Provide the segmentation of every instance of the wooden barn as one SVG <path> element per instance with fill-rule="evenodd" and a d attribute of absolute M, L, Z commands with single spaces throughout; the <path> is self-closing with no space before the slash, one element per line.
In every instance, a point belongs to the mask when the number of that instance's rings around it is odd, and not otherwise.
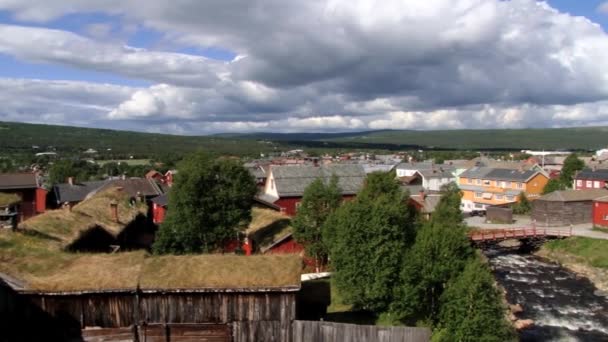
<path fill-rule="evenodd" d="M 301 260 L 295 256 L 254 256 L 218 255 L 152 256 L 142 251 L 109 254 L 69 253 L 56 248 L 54 241 L 38 236 L 7 231 L 0 233 L 0 327 L 3 341 L 193 341 L 290 341 L 292 332 L 292 324 L 296 314 L 296 296 L 300 288 Z M 28 250 L 24 251 L 22 245 L 28 245 Z"/>
<path fill-rule="evenodd" d="M 608 196 L 608 190 L 600 189 L 592 190 L 571 190 L 557 191 L 544 195 L 532 202 L 532 208 L 531 217 L 537 226 L 567 226 L 573 224 L 592 223 L 593 213 L 593 201 L 598 198 Z"/>
<path fill-rule="evenodd" d="M 366 178 L 366 174 L 363 166 L 356 164 L 330 164 L 317 166 L 311 165 L 271 165 L 263 192 L 257 196 L 258 203 L 270 203 L 279 208 L 283 212 L 290 216 L 295 216 L 303 195 L 305 189 L 316 179 L 321 179 L 328 183 L 333 174 L 338 177 L 338 185 L 342 193 L 343 199 L 347 200 L 355 197 L 359 190 L 362 188 Z"/>

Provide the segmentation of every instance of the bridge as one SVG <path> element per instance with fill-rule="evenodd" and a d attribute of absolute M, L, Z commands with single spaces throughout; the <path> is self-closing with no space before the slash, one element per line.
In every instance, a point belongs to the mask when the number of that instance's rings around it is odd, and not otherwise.
<path fill-rule="evenodd" d="M 563 238 L 572 236 L 572 228 L 566 229 L 544 228 L 532 227 L 528 228 L 492 229 L 473 231 L 469 233 L 469 237 L 474 244 L 493 244 L 508 240 L 515 240 L 542 241 L 553 238 Z"/>

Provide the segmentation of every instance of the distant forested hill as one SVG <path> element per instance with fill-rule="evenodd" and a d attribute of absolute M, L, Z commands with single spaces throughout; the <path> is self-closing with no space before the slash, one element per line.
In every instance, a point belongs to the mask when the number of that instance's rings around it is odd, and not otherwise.
<path fill-rule="evenodd" d="M 300 141 L 330 142 L 334 145 L 373 146 L 417 146 L 429 148 L 478 150 L 507 149 L 517 150 L 524 149 L 541 149 L 554 150 L 558 149 L 593 150 L 608 146 L 608 127 L 587 127 L 583 128 L 525 129 L 458 130 L 444 130 L 426 131 L 404 130 L 390 130 L 347 133 L 325 134 L 305 134 L 299 133 L 287 134 L 265 133 L 231 135 L 232 138 L 259 139 L 275 140 L 295 142 Z"/>

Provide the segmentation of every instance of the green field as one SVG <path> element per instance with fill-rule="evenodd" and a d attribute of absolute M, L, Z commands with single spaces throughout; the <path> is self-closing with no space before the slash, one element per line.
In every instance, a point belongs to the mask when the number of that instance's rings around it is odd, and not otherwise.
<path fill-rule="evenodd" d="M 558 240 L 553 240 L 546 243 L 543 247 L 551 252 L 566 253 L 575 257 L 586 264 L 595 267 L 606 269 L 608 269 L 608 240 L 596 239 L 581 237 L 573 237 L 568 239 Z"/>

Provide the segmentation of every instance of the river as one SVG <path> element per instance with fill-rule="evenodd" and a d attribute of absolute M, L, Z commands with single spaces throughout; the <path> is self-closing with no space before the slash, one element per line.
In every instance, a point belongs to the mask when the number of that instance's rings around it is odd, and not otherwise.
<path fill-rule="evenodd" d="M 588 279 L 579 277 L 574 273 L 554 263 L 529 254 L 507 253 L 501 253 L 494 251 L 487 251 L 487 255 L 494 271 L 496 279 L 507 290 L 507 299 L 510 304 L 520 304 L 524 309 L 523 313 L 516 315 L 521 319 L 531 319 L 535 322 L 534 326 L 520 332 L 520 341 L 608 341 L 608 297 L 602 296 Z"/>

